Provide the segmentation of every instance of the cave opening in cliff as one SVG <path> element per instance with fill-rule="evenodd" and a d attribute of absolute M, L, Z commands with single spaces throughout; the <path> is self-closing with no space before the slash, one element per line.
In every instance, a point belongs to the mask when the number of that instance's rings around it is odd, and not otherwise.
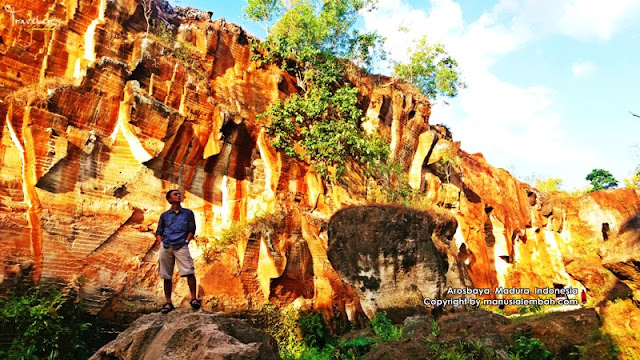
<path fill-rule="evenodd" d="M 458 259 L 459 261 L 468 265 L 470 263 L 466 260 L 468 260 L 470 256 L 470 252 L 467 249 L 466 244 L 463 243 L 460 247 L 459 250 L 458 255 Z"/>
<path fill-rule="evenodd" d="M 493 233 L 493 226 L 491 221 L 490 216 L 487 216 L 485 221 L 484 226 L 485 241 L 487 246 L 492 247 L 494 246 L 496 241 L 495 237 Z M 491 207 L 486 207 L 484 211 L 488 214 L 494 209 Z"/>
<path fill-rule="evenodd" d="M 607 241 L 609 237 L 610 226 L 609 223 L 605 223 L 607 222 L 603 223 L 602 224 L 602 229 L 601 229 L 604 242 L 605 241 Z"/>

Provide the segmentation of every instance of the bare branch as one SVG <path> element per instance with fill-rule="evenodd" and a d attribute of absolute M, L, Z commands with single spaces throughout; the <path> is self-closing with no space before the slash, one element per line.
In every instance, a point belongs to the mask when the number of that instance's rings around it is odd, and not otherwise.
<path fill-rule="evenodd" d="M 144 11 L 144 15 L 147 25 L 146 33 L 148 33 L 149 32 L 151 16 L 152 14 L 152 5 L 154 0 L 142 0 L 143 9 Z"/>
<path fill-rule="evenodd" d="M 629 111 L 631 115 L 636 117 L 640 118 L 640 115 L 635 114 Z"/>

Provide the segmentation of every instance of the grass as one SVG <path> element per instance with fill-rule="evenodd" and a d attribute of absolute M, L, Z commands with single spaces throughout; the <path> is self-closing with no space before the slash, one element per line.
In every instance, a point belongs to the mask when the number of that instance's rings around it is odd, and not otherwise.
<path fill-rule="evenodd" d="M 402 329 L 393 325 L 384 314 L 378 313 L 370 324 L 372 333 L 367 336 L 359 336 L 342 342 L 338 337 L 330 332 L 321 314 L 291 308 L 279 309 L 271 303 L 266 303 L 259 311 L 248 315 L 248 321 L 255 327 L 263 330 L 270 334 L 278 343 L 281 357 L 286 360 L 335 359 L 347 360 L 360 359 L 372 350 L 381 344 L 390 341 L 402 339 Z"/>
<path fill-rule="evenodd" d="M 496 358 L 496 352 L 480 341 L 470 342 L 465 342 L 461 341 L 454 343 L 436 342 L 423 339 L 427 353 L 434 359 L 443 360 L 492 360 Z"/>
<path fill-rule="evenodd" d="M 194 46 L 184 41 L 180 41 L 170 28 L 163 22 L 156 22 L 154 19 L 152 29 L 152 35 L 155 39 L 164 44 L 171 55 L 187 66 L 185 67 L 201 79 L 203 77 L 203 73 L 199 68 L 199 63 L 195 54 L 197 50 Z"/>
<path fill-rule="evenodd" d="M 617 344 L 621 359 L 640 359 L 640 329 L 640 308 L 630 299 L 616 299 L 616 301 L 608 301 L 602 311 L 603 324 L 601 330 L 606 334 Z"/>
<path fill-rule="evenodd" d="M 211 237 L 204 237 L 198 236 L 195 241 L 202 250 L 203 258 L 207 264 L 211 262 L 217 252 L 237 243 L 250 237 L 252 233 L 259 233 L 269 238 L 280 229 L 281 223 L 285 219 L 287 212 L 281 208 L 277 208 L 275 211 L 262 213 L 249 221 L 234 222 L 228 227 L 223 229 L 217 236 Z"/>

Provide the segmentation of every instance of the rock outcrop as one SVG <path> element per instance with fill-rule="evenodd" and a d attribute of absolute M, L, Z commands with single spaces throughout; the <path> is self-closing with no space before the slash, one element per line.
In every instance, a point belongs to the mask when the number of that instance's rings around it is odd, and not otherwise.
<path fill-rule="evenodd" d="M 250 36 L 241 28 L 223 20 L 209 21 L 209 13 L 177 9 L 157 0 L 152 16 L 158 26 L 148 33 L 140 1 L 77 0 L 29 2 L 10 0 L 0 14 L 0 258 L 0 286 L 8 286 L 26 271 L 36 278 L 76 284 L 89 311 L 108 317 L 158 308 L 161 296 L 153 234 L 158 217 L 167 207 L 163 193 L 176 187 L 186 192 L 185 206 L 195 211 L 199 237 L 189 246 L 196 259 L 199 293 L 208 308 L 229 312 L 255 308 L 268 301 L 284 306 L 298 300 L 330 316 L 363 314 L 360 295 L 335 271 L 349 265 L 327 256 L 328 219 L 345 206 L 367 204 L 368 183 L 361 168 L 349 166 L 342 182 L 325 182 L 307 163 L 289 158 L 274 149 L 262 126 L 269 120 L 256 117 L 271 104 L 298 91 L 295 78 L 277 67 L 251 61 Z M 578 198 L 543 196 L 505 171 L 490 166 L 480 154 L 466 154 L 445 127 L 429 125 L 430 103 L 411 86 L 385 77 L 350 74 L 352 83 L 360 89 L 360 105 L 366 115 L 361 127 L 368 132 L 377 132 L 389 142 L 390 157 L 408 173 L 408 183 L 428 203 L 452 214 L 458 226 L 445 252 L 449 268 L 466 275 L 449 278 L 454 285 L 484 287 L 540 287 L 571 286 L 595 292 L 596 283 L 612 283 L 605 267 L 638 293 L 638 190 L 601 191 Z M 213 246 L 231 229 L 236 231 L 229 247 Z M 188 293 L 185 283 L 176 283 L 177 300 L 186 301 Z M 591 251 L 576 251 L 585 242 L 602 251 L 603 261 Z M 587 273 L 583 267 L 605 262 L 601 272 Z M 602 240 L 605 222 L 609 239 Z M 40 19 L 38 30 L 29 19 Z"/>
<path fill-rule="evenodd" d="M 444 287 L 451 284 L 453 279 L 446 279 L 449 268 L 447 244 L 451 241 L 456 228 L 455 218 L 447 213 L 427 213 L 401 207 L 379 206 L 348 207 L 335 213 L 328 225 L 328 257 L 343 281 L 353 286 L 359 296 L 360 303 L 367 316 L 373 318 L 378 311 L 385 311 L 392 319 L 397 318 L 401 321 L 408 315 L 424 311 L 423 299 L 428 298 L 442 298 L 444 294 Z M 448 278 L 454 277 L 460 284 L 460 274 L 454 274 Z"/>
<path fill-rule="evenodd" d="M 128 328 L 118 335 L 116 339 L 99 349 L 90 359 L 94 360 L 137 359 L 141 360 L 170 359 L 180 360 L 189 359 L 256 359 L 280 359 L 276 341 L 265 332 L 253 328 L 241 320 L 226 317 L 203 312 L 195 312 L 179 309 L 165 315 L 159 313 L 146 315 L 139 318 Z"/>

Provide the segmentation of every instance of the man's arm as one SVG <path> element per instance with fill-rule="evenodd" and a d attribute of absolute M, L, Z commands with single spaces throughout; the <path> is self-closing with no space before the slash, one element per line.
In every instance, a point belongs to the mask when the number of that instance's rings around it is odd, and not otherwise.
<path fill-rule="evenodd" d="M 190 242 L 193 238 L 195 233 L 196 227 L 194 215 L 192 211 L 188 211 L 187 222 L 187 228 L 188 234 L 187 232 L 186 243 Z"/>
<path fill-rule="evenodd" d="M 158 224 L 156 234 L 156 240 L 159 244 L 160 243 L 162 242 L 162 237 L 164 233 L 164 222 L 163 217 L 161 214 Z"/>

